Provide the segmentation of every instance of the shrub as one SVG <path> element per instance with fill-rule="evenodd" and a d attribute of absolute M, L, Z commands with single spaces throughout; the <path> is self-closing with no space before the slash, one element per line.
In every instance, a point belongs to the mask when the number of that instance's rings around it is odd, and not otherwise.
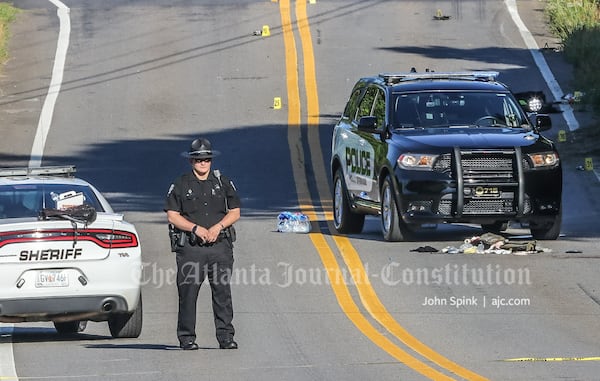
<path fill-rule="evenodd" d="M 18 11 L 12 5 L 5 3 L 0 3 L 0 63 L 3 63 L 7 57 L 6 46 L 9 34 L 8 28 L 8 24 L 13 21 Z"/>
<path fill-rule="evenodd" d="M 549 0 L 545 10 L 549 20 L 550 27 L 554 34 L 561 39 L 567 61 L 571 63 L 575 70 L 574 74 L 575 86 L 586 93 L 583 101 L 592 105 L 596 110 L 600 110 L 600 74 L 597 69 L 597 65 L 600 60 L 600 0 Z"/>

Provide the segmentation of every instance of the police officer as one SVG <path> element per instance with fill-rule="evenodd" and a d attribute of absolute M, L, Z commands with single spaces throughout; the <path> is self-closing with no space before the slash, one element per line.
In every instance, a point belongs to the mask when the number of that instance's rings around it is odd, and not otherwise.
<path fill-rule="evenodd" d="M 166 199 L 165 209 L 169 223 L 184 234 L 185 238 L 176 249 L 177 279 L 179 302 L 177 333 L 181 348 L 185 350 L 195 350 L 199 348 L 195 341 L 196 309 L 197 299 L 201 284 L 207 276 L 212 292 L 212 305 L 217 339 L 221 349 L 237 349 L 237 344 L 234 340 L 233 313 L 230 280 L 233 263 L 233 245 L 229 228 L 240 218 L 240 201 L 233 183 L 227 178 L 211 170 L 211 159 L 220 153 L 211 149 L 211 143 L 206 139 L 200 138 L 193 141 L 188 152 L 181 153 L 189 160 L 192 171 L 177 178 L 170 187 Z"/>

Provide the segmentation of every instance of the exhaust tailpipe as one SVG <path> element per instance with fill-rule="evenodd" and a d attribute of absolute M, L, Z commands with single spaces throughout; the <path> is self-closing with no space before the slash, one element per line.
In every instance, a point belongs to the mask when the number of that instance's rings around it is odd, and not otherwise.
<path fill-rule="evenodd" d="M 108 302 L 104 302 L 102 306 L 102 310 L 105 312 L 111 312 L 114 308 L 114 303 L 110 301 L 106 301 Z"/>

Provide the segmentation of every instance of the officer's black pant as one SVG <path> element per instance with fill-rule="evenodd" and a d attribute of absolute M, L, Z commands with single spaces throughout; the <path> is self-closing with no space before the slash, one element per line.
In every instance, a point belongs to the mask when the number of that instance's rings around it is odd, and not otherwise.
<path fill-rule="evenodd" d="M 180 342 L 195 341 L 196 337 L 195 329 L 197 300 L 200 287 L 206 277 L 208 278 L 212 293 L 212 306 L 217 340 L 220 342 L 232 339 L 235 332 L 232 324 L 233 312 L 230 283 L 233 261 L 233 253 L 232 246 L 226 239 L 207 246 L 191 246 L 187 241 L 184 247 L 177 251 L 176 257 L 177 267 L 177 280 L 179 299 L 179 307 L 177 333 Z"/>

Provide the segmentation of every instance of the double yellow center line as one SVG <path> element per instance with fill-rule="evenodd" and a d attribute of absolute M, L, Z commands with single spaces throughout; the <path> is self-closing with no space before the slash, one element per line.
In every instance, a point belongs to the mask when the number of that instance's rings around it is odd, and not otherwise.
<path fill-rule="evenodd" d="M 454 380 L 449 374 L 469 380 L 485 380 L 485 378 L 453 362 L 425 345 L 400 326 L 383 305 L 371 285 L 367 274 L 359 255 L 346 237 L 333 235 L 333 241 L 351 275 L 358 291 L 361 303 L 370 316 L 415 354 L 410 353 L 391 340 L 374 326 L 354 300 L 345 282 L 340 280 L 339 276 L 342 272 L 331 246 L 320 231 L 313 231 L 309 236 L 328 274 L 331 286 L 342 310 L 357 328 L 374 343 L 393 357 L 417 372 L 433 380 Z M 297 22 L 292 22 L 292 8 L 289 0 L 279 0 L 284 43 L 287 87 L 288 121 L 288 142 L 291 154 L 293 175 L 297 190 L 301 211 L 313 221 L 319 220 L 311 197 L 305 173 L 305 161 L 301 130 L 302 114 L 301 110 L 298 56 L 294 33 L 295 24 L 301 41 L 303 61 L 303 73 L 308 131 L 307 138 L 314 172 L 316 179 L 327 179 L 319 138 L 319 106 L 314 56 L 307 11 L 307 0 L 296 0 L 294 11 Z M 323 209 L 322 214 L 327 221 L 333 220 L 330 208 L 330 193 L 327 181 L 317 181 L 318 200 Z"/>

